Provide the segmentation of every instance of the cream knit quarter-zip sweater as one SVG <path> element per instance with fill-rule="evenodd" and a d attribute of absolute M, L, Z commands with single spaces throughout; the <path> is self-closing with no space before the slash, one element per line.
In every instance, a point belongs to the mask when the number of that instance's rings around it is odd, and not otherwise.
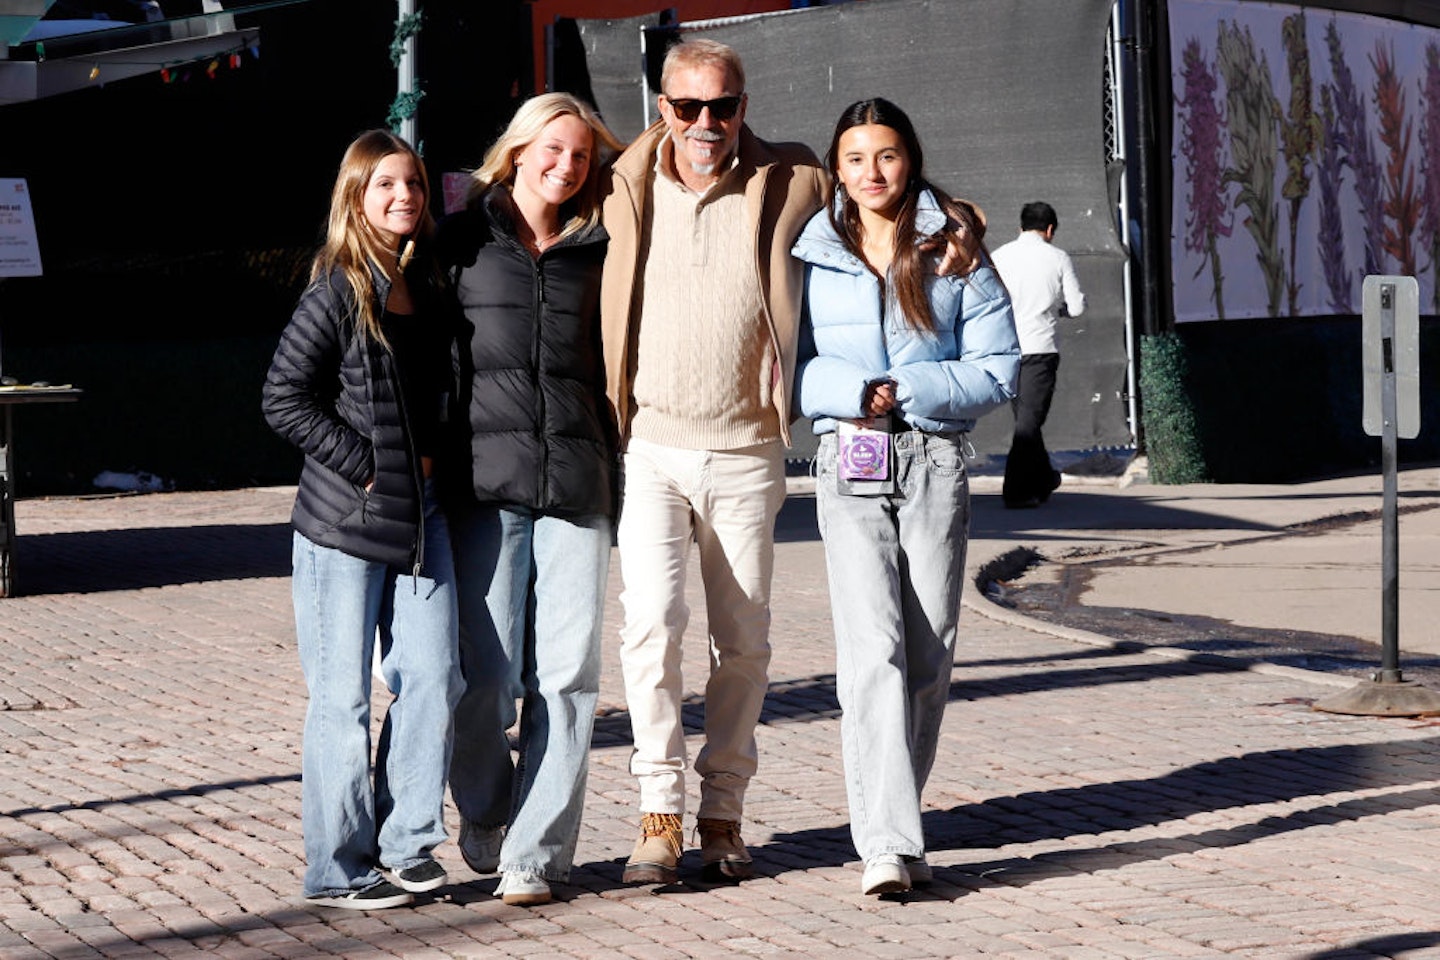
<path fill-rule="evenodd" d="M 779 436 L 789 442 L 790 401 L 804 272 L 802 264 L 790 255 L 790 246 L 812 214 L 822 206 L 829 186 L 824 170 L 811 151 L 801 144 L 762 142 L 743 126 L 740 133 L 738 173 L 744 198 L 742 214 L 727 226 L 732 230 L 750 234 L 754 257 L 739 276 L 757 285 L 762 304 L 763 329 L 775 360 L 767 388 L 768 405 L 777 412 Z M 662 119 L 639 136 L 603 176 L 604 225 L 611 238 L 601 284 L 601 324 L 606 370 L 606 393 L 623 440 L 631 435 L 637 406 L 634 391 L 646 273 L 653 259 L 665 264 L 674 252 L 651 246 L 645 233 L 653 221 L 655 163 L 668 132 Z M 691 358 L 671 358 L 675 362 L 695 361 Z M 740 389 L 733 379 L 728 386 Z"/>
<path fill-rule="evenodd" d="M 754 231 L 745 228 L 744 180 L 736 162 L 705 194 L 695 194 L 662 169 L 657 160 L 648 229 L 648 250 L 639 302 L 640 317 L 633 393 L 636 405 L 632 435 L 656 443 L 683 448 L 717 450 L 736 449 L 780 438 L 779 416 L 770 398 L 775 361 L 757 274 Z"/>

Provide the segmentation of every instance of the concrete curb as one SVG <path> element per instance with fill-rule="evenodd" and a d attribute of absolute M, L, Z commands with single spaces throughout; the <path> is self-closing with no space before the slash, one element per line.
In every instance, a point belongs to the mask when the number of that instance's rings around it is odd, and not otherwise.
<path fill-rule="evenodd" d="M 1130 653 L 1141 653 L 1169 659 L 1295 679 L 1324 686 L 1346 688 L 1353 687 L 1358 682 L 1353 678 L 1259 661 L 1244 660 L 1219 654 L 1197 652 L 1180 648 L 1150 645 L 1135 641 L 1122 640 L 1024 615 L 989 598 L 988 586 L 995 581 L 1016 576 L 1041 556 L 1030 547 L 1015 547 L 981 564 L 972 578 L 971 590 L 962 592 L 962 607 L 996 622 L 1090 646 Z"/>

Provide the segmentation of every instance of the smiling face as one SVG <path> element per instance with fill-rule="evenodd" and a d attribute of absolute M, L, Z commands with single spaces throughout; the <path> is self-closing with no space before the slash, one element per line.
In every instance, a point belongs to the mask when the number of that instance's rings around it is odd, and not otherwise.
<path fill-rule="evenodd" d="M 658 104 L 675 144 L 677 173 L 688 186 L 695 179 L 707 184 L 716 179 L 723 166 L 735 153 L 744 119 L 746 102 L 740 81 L 722 64 L 702 63 L 697 65 L 676 69 L 668 81 L 666 91 L 658 99 Z M 701 106 L 695 114 L 696 102 L 704 104 L 708 101 L 720 102 Z"/>
<path fill-rule="evenodd" d="M 376 167 L 365 189 L 363 201 L 364 214 L 371 225 L 377 230 L 388 245 L 397 246 L 400 239 L 414 232 L 420 224 L 426 202 L 423 179 L 413 158 L 407 154 L 393 153 L 384 157 Z"/>
<path fill-rule="evenodd" d="M 843 132 L 838 141 L 835 173 L 851 200 L 864 212 L 890 219 L 895 217 L 903 200 L 910 176 L 911 160 L 900 133 L 890 127 L 876 124 L 865 124 L 851 127 Z"/>
<path fill-rule="evenodd" d="M 582 188 L 587 178 L 594 149 L 594 135 L 589 126 L 577 116 L 566 114 L 557 117 L 545 125 L 538 136 L 516 155 L 514 163 L 516 168 L 512 191 L 517 204 L 527 209 L 533 200 L 544 206 L 557 207 L 575 196 Z"/>

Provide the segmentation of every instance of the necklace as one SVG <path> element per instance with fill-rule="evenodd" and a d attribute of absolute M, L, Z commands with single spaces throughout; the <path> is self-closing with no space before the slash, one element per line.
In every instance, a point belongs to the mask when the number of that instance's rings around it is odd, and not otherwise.
<path fill-rule="evenodd" d="M 532 228 L 531 232 L 531 238 L 525 245 L 537 256 L 545 251 L 554 239 L 558 237 L 561 231 L 555 231 L 543 236 L 537 236 Z"/>

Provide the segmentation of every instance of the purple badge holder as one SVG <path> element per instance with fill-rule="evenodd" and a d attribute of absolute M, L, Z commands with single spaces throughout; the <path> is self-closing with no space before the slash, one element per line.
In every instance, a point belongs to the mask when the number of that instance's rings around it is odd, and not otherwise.
<path fill-rule="evenodd" d="M 893 450 L 889 415 L 866 420 L 856 421 L 841 420 L 837 427 L 837 491 L 847 495 L 872 496 L 894 493 Z"/>

